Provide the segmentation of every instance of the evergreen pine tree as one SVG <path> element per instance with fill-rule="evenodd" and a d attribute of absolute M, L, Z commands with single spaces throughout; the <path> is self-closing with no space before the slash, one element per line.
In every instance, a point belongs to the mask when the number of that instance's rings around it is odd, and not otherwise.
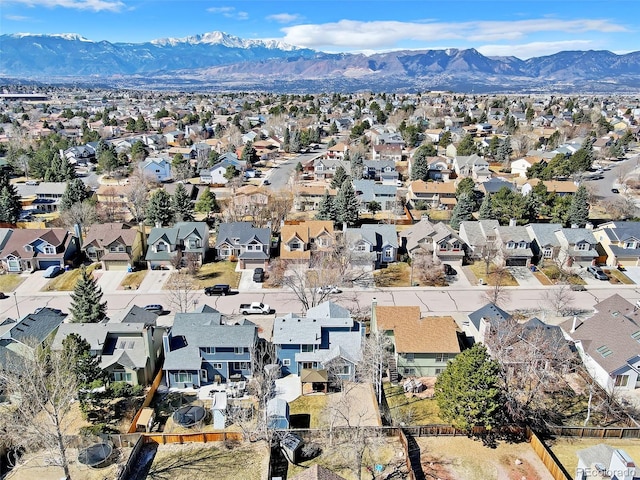
<path fill-rule="evenodd" d="M 79 323 L 98 323 L 106 316 L 106 302 L 101 302 L 103 294 L 92 275 L 87 271 L 86 267 L 82 266 L 81 275 L 77 282 L 73 292 L 70 296 L 71 300 L 70 312 L 72 316 L 72 322 Z"/>
<path fill-rule="evenodd" d="M 510 157 L 513 151 L 509 137 L 507 137 L 503 141 L 498 148 L 496 152 L 496 160 L 500 162 L 504 165 L 508 165 Z"/>
<path fill-rule="evenodd" d="M 153 193 L 147 202 L 146 215 L 147 222 L 152 225 L 159 224 L 162 226 L 172 223 L 174 218 L 174 213 L 172 207 L 171 197 L 163 188 Z"/>
<path fill-rule="evenodd" d="M 460 196 L 452 212 L 451 220 L 450 221 L 450 225 L 453 229 L 458 230 L 461 222 L 470 220 L 474 219 L 472 214 L 474 207 L 474 201 L 472 197 L 468 192 L 463 192 Z"/>
<path fill-rule="evenodd" d="M 288 153 L 290 152 L 290 131 L 287 127 L 284 132 L 283 143 L 283 150 Z"/>
<path fill-rule="evenodd" d="M 491 197 L 489 194 L 486 194 L 480 206 L 478 217 L 480 220 L 487 219 L 495 219 L 494 214 L 492 206 Z"/>
<path fill-rule="evenodd" d="M 336 169 L 330 185 L 331 188 L 335 189 L 339 189 L 347 178 L 349 178 L 343 166 L 339 164 Z"/>
<path fill-rule="evenodd" d="M 178 221 L 194 221 L 194 212 L 192 203 L 187 191 L 183 183 L 178 183 L 175 192 L 171 199 L 171 205 Z"/>
<path fill-rule="evenodd" d="M 474 141 L 472 134 L 466 134 L 462 139 L 459 144 L 457 148 L 457 155 L 462 156 L 468 156 L 473 154 L 477 152 L 477 146 Z"/>
<path fill-rule="evenodd" d="M 20 198 L 14 185 L 10 184 L 9 181 L 8 176 L 4 175 L 0 175 L 0 221 L 15 224 L 20 216 L 21 206 Z"/>
<path fill-rule="evenodd" d="M 588 220 L 589 210 L 588 197 L 588 193 L 584 185 L 581 185 L 573 195 L 569 209 L 568 216 L 568 220 L 571 225 L 577 225 L 580 227 L 584 227 Z"/>
<path fill-rule="evenodd" d="M 359 203 L 349 177 L 347 177 L 340 188 L 336 197 L 335 203 L 336 217 L 336 221 L 349 225 L 353 225 L 358 221 L 359 215 Z"/>
<path fill-rule="evenodd" d="M 200 213 L 206 213 L 206 214 L 219 212 L 220 209 L 218 204 L 214 193 L 207 187 L 196 203 L 195 210 Z"/>
<path fill-rule="evenodd" d="M 325 190 L 324 196 L 319 203 L 318 208 L 318 212 L 315 217 L 318 220 L 334 220 L 335 222 L 336 216 L 335 206 L 333 198 L 329 194 L 328 190 Z"/>
<path fill-rule="evenodd" d="M 84 183 L 81 179 L 76 178 L 68 182 L 64 193 L 61 199 L 59 209 L 62 211 L 69 210 L 74 204 L 83 202 L 85 200 L 90 196 Z"/>
<path fill-rule="evenodd" d="M 104 373 L 100 366 L 100 357 L 91 355 L 90 350 L 91 347 L 88 341 L 76 333 L 71 333 L 62 340 L 63 351 L 68 358 L 72 359 L 73 369 L 77 379 L 78 385 L 81 389 L 85 389 L 96 381 L 101 382 L 104 378 Z"/>

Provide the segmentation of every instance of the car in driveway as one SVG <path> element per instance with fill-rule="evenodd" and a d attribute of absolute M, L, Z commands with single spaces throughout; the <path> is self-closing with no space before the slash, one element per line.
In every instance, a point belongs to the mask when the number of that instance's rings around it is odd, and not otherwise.
<path fill-rule="evenodd" d="M 587 267 L 587 272 L 588 272 L 595 277 L 594 278 L 605 281 L 605 280 L 609 280 L 609 276 L 599 267 L 594 265 Z"/>
<path fill-rule="evenodd" d="M 615 194 L 619 194 L 619 189 L 615 188 L 613 188 L 612 187 L 611 192 Z"/>
<path fill-rule="evenodd" d="M 336 286 L 334 285 L 327 285 L 325 286 L 318 287 L 317 292 L 318 293 L 322 295 L 335 294 L 343 293 L 341 292 L 343 291 Z"/>
<path fill-rule="evenodd" d="M 164 309 L 162 305 L 158 304 L 151 304 L 146 306 L 142 308 L 144 308 L 144 310 L 160 315 L 164 313 Z"/>
<path fill-rule="evenodd" d="M 204 291 L 205 295 L 210 296 L 218 295 L 223 296 L 229 295 L 231 292 L 230 285 L 226 284 L 216 284 L 216 285 L 205 287 Z"/>
<path fill-rule="evenodd" d="M 443 263 L 443 267 L 445 275 L 449 276 L 453 276 L 457 275 L 457 272 L 455 268 L 454 268 L 450 265 L 445 263 L 444 265 Z"/>
<path fill-rule="evenodd" d="M 253 281 L 257 283 L 260 283 L 264 281 L 264 269 L 260 267 L 254 269 L 253 276 Z"/>
<path fill-rule="evenodd" d="M 53 278 L 62 273 L 64 270 L 63 268 L 57 265 L 55 265 L 47 268 L 43 274 L 44 278 Z"/>

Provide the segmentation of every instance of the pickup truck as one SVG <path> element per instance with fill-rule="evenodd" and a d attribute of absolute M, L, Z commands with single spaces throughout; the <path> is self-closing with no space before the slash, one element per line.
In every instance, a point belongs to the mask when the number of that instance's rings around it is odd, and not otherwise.
<path fill-rule="evenodd" d="M 239 309 L 243 315 L 256 314 L 268 314 L 272 312 L 272 311 L 269 305 L 258 302 L 251 302 L 253 303 L 241 304 Z"/>

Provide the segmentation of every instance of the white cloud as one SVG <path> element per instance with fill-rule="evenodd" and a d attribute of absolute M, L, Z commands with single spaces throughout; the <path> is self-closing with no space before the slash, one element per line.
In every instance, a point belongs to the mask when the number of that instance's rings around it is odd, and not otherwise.
<path fill-rule="evenodd" d="M 5 15 L 4 18 L 11 21 L 21 22 L 33 20 L 29 17 L 17 15 Z"/>
<path fill-rule="evenodd" d="M 283 28 L 285 35 L 283 39 L 287 43 L 311 48 L 342 47 L 354 49 L 374 49 L 398 47 L 403 42 L 433 42 L 445 40 L 455 40 L 469 42 L 483 42 L 512 41 L 523 38 L 527 35 L 544 32 L 577 33 L 591 31 L 610 33 L 626 31 L 625 27 L 606 20 L 588 19 L 562 20 L 553 18 L 509 21 L 439 22 L 430 21 L 420 22 L 377 21 L 368 22 L 347 20 L 342 20 L 334 23 L 297 25 Z"/>
<path fill-rule="evenodd" d="M 267 20 L 274 21 L 280 23 L 291 23 L 302 18 L 297 14 L 281 13 L 279 14 L 273 14 L 266 17 Z"/>
<path fill-rule="evenodd" d="M 207 12 L 216 14 L 220 14 L 225 17 L 238 20 L 245 20 L 249 18 L 249 14 L 244 11 L 236 11 L 235 7 L 227 6 L 222 7 L 211 7 L 207 9 Z"/>
<path fill-rule="evenodd" d="M 592 40 L 567 40 L 569 41 L 545 42 L 533 42 L 525 44 L 515 45 L 484 45 L 476 49 L 485 56 L 514 56 L 521 59 L 543 56 L 554 54 L 560 51 L 593 49 L 594 47 Z"/>
<path fill-rule="evenodd" d="M 11 0 L 14 2 L 24 4 L 31 7 L 40 6 L 51 8 L 58 7 L 82 10 L 103 11 L 107 11 L 118 12 L 124 9 L 125 5 L 122 1 L 116 0 Z"/>

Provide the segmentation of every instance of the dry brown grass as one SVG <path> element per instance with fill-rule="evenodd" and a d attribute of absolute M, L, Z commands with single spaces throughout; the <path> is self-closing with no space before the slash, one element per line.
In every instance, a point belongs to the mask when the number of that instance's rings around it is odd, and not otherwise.
<path fill-rule="evenodd" d="M 640 458 L 640 442 L 630 439 L 626 440 L 620 439 L 600 439 L 588 438 L 561 437 L 546 442 L 561 463 L 565 468 L 569 474 L 574 474 L 578 464 L 577 456 L 576 455 L 578 451 L 584 449 L 597 445 L 601 443 L 605 443 L 615 448 L 623 449 L 627 454 L 636 459 Z"/>
<path fill-rule="evenodd" d="M 221 442 L 203 444 L 197 443 L 180 445 L 176 444 L 160 445 L 158 449 L 147 477 L 156 480 L 207 480 L 214 478 L 221 480 L 262 480 L 268 471 L 269 451 L 267 446 L 264 442 L 244 443 L 229 448 Z"/>
<path fill-rule="evenodd" d="M 403 422 L 414 425 L 440 424 L 445 423 L 439 416 L 439 408 L 434 398 L 421 398 L 404 393 L 402 385 L 394 386 L 385 383 L 384 387 L 385 393 L 392 417 L 394 421 Z"/>
<path fill-rule="evenodd" d="M 486 273 L 486 264 L 483 262 L 477 261 L 470 265 L 469 268 L 478 279 L 482 278 L 486 283 L 488 285 L 496 285 L 499 281 L 501 286 L 517 286 L 519 285 L 515 278 L 506 270 L 499 270 L 495 264 L 489 264 L 489 274 Z"/>
<path fill-rule="evenodd" d="M 410 276 L 411 268 L 407 263 L 399 262 L 398 263 L 392 264 L 383 269 L 377 270 L 374 273 L 374 279 L 377 287 L 406 287 L 410 286 Z"/>
<path fill-rule="evenodd" d="M 128 289 L 137 289 L 141 283 L 144 279 L 148 271 L 146 270 L 140 270 L 135 272 L 130 273 L 125 276 L 120 285 L 121 288 Z"/>
<path fill-rule="evenodd" d="M 80 278 L 82 269 L 81 268 L 77 268 L 65 272 L 52 279 L 47 282 L 42 291 L 73 291 L 79 278 Z M 95 263 L 86 267 L 88 273 L 91 273 L 98 269 L 98 267 L 102 265 L 99 263 Z"/>
<path fill-rule="evenodd" d="M 0 276 L 0 291 L 5 293 L 14 291 L 19 285 L 25 281 L 26 277 L 16 274 L 5 274 Z"/>

